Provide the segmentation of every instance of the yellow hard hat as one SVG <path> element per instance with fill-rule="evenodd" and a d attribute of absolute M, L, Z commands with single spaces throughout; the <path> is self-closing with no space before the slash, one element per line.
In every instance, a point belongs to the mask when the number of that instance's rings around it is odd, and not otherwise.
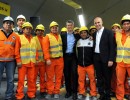
<path fill-rule="evenodd" d="M 115 25 L 116 26 L 120 28 L 122 27 L 117 23 L 113 24 L 111 27 L 112 29 Z"/>
<path fill-rule="evenodd" d="M 94 26 L 90 26 L 90 31 L 91 29 L 95 29 L 97 28 L 93 25 Z"/>
<path fill-rule="evenodd" d="M 61 30 L 61 32 L 67 32 L 67 28 L 65 27 L 64 26 Z"/>
<path fill-rule="evenodd" d="M 22 28 L 29 27 L 31 27 L 33 30 L 33 27 L 31 23 L 29 22 L 25 22 L 22 26 Z"/>
<path fill-rule="evenodd" d="M 49 27 L 51 28 L 53 26 L 59 26 L 57 22 L 53 21 L 51 22 Z"/>
<path fill-rule="evenodd" d="M 127 20 L 130 21 L 130 15 L 128 14 L 127 14 L 123 16 L 121 20 L 121 24 L 124 23 L 122 22 Z"/>
<path fill-rule="evenodd" d="M 42 24 L 38 24 L 40 25 L 37 25 L 35 30 L 37 30 L 37 29 L 45 31 L 45 29 L 43 25 Z"/>
<path fill-rule="evenodd" d="M 74 30 L 74 31 L 79 30 L 79 27 L 75 27 Z"/>
<path fill-rule="evenodd" d="M 81 26 L 83 27 L 80 27 L 79 31 L 81 32 L 82 31 L 88 31 L 88 28 L 85 26 Z"/>

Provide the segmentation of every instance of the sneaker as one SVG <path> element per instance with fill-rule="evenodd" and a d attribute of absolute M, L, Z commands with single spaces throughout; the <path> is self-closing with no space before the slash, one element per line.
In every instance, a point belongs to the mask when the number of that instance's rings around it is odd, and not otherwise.
<path fill-rule="evenodd" d="M 58 94 L 54 94 L 54 98 L 57 99 L 61 98 L 60 97 L 60 95 Z"/>
<path fill-rule="evenodd" d="M 92 96 L 91 95 L 90 100 L 98 100 L 96 96 Z"/>
<path fill-rule="evenodd" d="M 81 94 L 78 94 L 78 99 L 83 100 L 81 99 L 85 98 L 85 96 Z"/>
<path fill-rule="evenodd" d="M 45 97 L 47 99 L 49 99 L 53 96 L 51 94 L 47 94 Z"/>

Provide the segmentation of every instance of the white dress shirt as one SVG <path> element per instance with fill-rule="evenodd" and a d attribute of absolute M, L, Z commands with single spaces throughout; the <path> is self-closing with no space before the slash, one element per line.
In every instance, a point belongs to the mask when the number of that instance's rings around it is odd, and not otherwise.
<path fill-rule="evenodd" d="M 104 28 L 103 26 L 101 29 L 97 31 L 96 38 L 95 53 L 100 53 L 100 51 L 99 47 L 101 38 Z"/>

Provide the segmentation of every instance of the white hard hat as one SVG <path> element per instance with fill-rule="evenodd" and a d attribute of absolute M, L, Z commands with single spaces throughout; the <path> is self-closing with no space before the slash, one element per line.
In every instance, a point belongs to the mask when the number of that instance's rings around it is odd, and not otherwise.
<path fill-rule="evenodd" d="M 16 19 L 16 21 L 21 18 L 25 20 L 26 22 L 26 19 L 24 15 L 18 15 Z"/>
<path fill-rule="evenodd" d="M 14 25 L 14 21 L 12 17 L 8 16 L 3 19 L 3 24 L 5 21 L 9 21 L 13 22 Z"/>

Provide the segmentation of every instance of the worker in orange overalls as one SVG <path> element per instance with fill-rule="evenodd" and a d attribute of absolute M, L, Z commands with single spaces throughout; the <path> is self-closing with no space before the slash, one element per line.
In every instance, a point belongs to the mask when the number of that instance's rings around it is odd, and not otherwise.
<path fill-rule="evenodd" d="M 59 27 L 57 26 L 59 26 L 57 22 L 54 21 L 50 23 L 50 30 L 51 32 L 45 36 L 43 43 L 43 48 L 44 58 L 46 62 L 46 66 L 47 82 L 47 93 L 46 98 L 49 99 L 53 96 L 51 95 L 54 94 L 54 98 L 58 99 L 61 96 L 59 95 L 60 91 L 61 81 L 63 73 L 63 57 L 62 46 L 62 42 L 60 34 L 58 32 Z"/>
<path fill-rule="evenodd" d="M 25 95 L 24 94 L 24 82 L 25 76 L 27 77 L 27 81 L 28 85 L 27 95 L 29 99 L 30 100 L 37 100 L 36 95 L 35 97 L 36 90 L 35 92 L 36 87 L 35 74 L 35 64 L 37 63 L 38 59 L 37 46 L 35 38 L 31 36 L 33 35 L 31 34 L 33 27 L 30 22 L 25 22 L 22 26 L 23 31 L 23 35 L 18 36 L 20 37 L 19 45 L 17 52 L 19 53 L 20 57 L 16 59 L 18 68 L 18 84 L 16 92 L 16 100 L 23 100 Z"/>
<path fill-rule="evenodd" d="M 35 37 L 37 45 L 38 51 L 38 62 L 36 66 L 35 73 L 35 80 L 37 80 L 38 73 L 40 76 L 40 93 L 41 97 L 45 97 L 46 93 L 46 89 L 45 78 L 45 63 L 43 55 L 42 46 L 42 42 L 44 38 L 43 35 L 44 37 L 44 33 L 45 29 L 43 25 L 41 24 L 40 24 L 36 26 L 35 32 L 37 36 Z M 37 91 L 37 88 L 36 89 Z"/>
<path fill-rule="evenodd" d="M 121 34 L 120 32 L 118 33 L 117 31 L 116 35 L 117 51 L 116 61 L 117 63 L 116 71 L 117 79 L 117 83 L 116 96 L 117 100 L 123 100 L 125 92 L 124 88 L 124 84 L 126 76 L 126 72 L 127 72 L 129 77 L 130 77 L 130 15 L 126 14 L 128 15 L 123 16 L 121 20 L 122 30 Z"/>
<path fill-rule="evenodd" d="M 19 41 L 19 36 L 12 30 L 14 25 L 14 21 L 12 17 L 8 16 L 4 18 L 3 23 L 3 28 L 0 29 L 0 91 L 1 89 L 1 82 L 4 71 L 5 69 L 6 77 L 7 85 L 6 89 L 7 87 L 5 94 L 5 99 L 3 100 L 14 100 L 14 77 L 16 65 L 15 64 L 15 59 L 19 57 L 18 53 L 17 55 L 15 51 L 18 47 L 18 42 L 16 41 Z M 1 94 L 1 90 L 0 92 Z"/>
<path fill-rule="evenodd" d="M 116 65 L 117 65 L 115 61 L 112 67 L 112 72 L 111 85 L 111 96 L 114 97 L 115 97 L 116 89 L 117 83 L 116 70 Z M 121 32 L 121 27 L 118 23 L 114 23 L 111 27 L 111 28 L 113 32 L 115 36 L 117 32 Z"/>
<path fill-rule="evenodd" d="M 80 33 L 81 38 L 78 40 L 76 48 L 77 48 L 78 65 L 78 85 L 79 83 L 78 91 L 79 89 L 78 93 L 79 91 L 78 99 L 81 99 L 82 100 L 86 95 L 85 89 L 84 84 L 85 86 L 85 81 L 84 81 L 87 73 L 89 80 L 90 78 L 90 96 L 91 94 L 90 100 L 97 100 L 97 96 L 96 98 L 97 95 L 96 86 L 95 73 L 93 63 L 93 41 L 94 40 L 90 39 L 89 31 L 88 33 L 88 28 L 86 26 L 82 26 L 79 31 Z"/>

